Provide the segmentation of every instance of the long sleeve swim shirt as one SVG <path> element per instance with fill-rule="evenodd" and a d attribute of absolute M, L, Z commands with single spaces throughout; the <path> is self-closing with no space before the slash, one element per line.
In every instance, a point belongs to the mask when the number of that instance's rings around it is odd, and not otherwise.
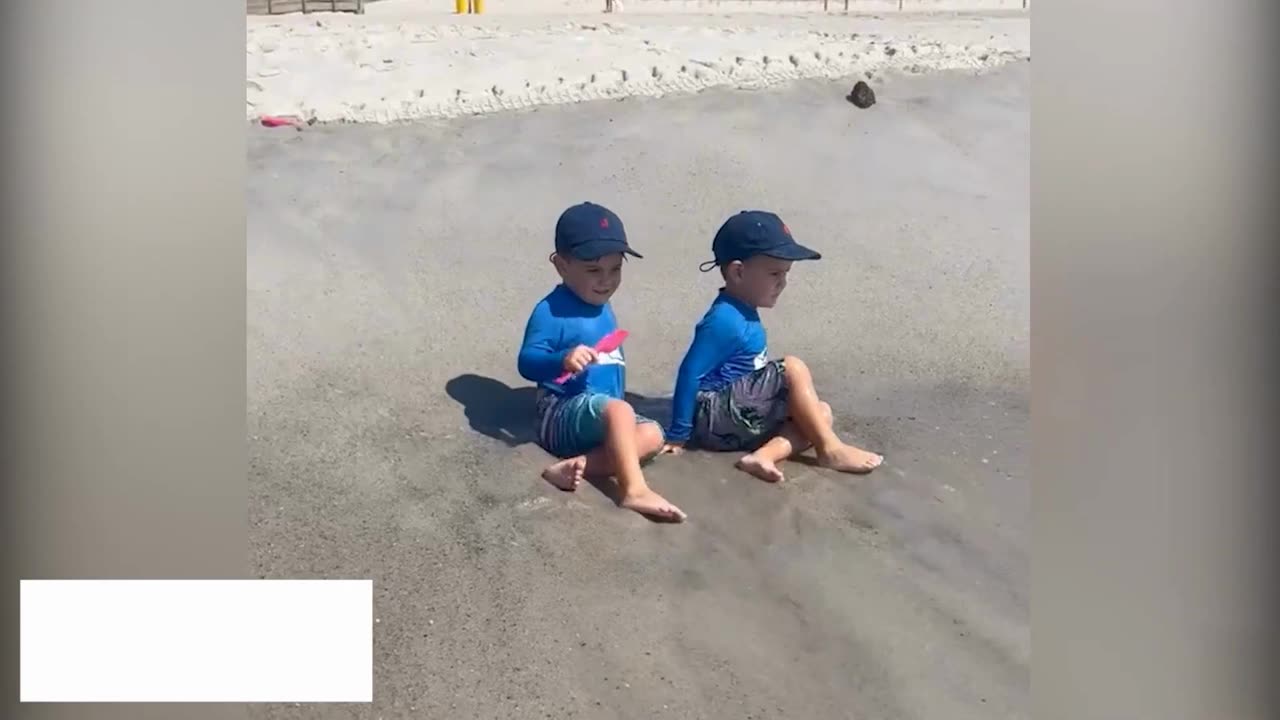
<path fill-rule="evenodd" d="M 592 347 L 603 337 L 617 328 L 616 318 L 610 305 L 593 305 L 582 300 L 571 290 L 561 283 L 535 306 L 526 326 L 517 364 L 520 375 L 550 392 L 570 396 L 585 392 L 599 393 L 623 399 L 625 387 L 625 357 L 621 347 L 610 353 L 598 355 L 596 361 L 560 386 L 553 381 L 564 372 L 563 364 L 566 354 L 579 344 Z"/>
<path fill-rule="evenodd" d="M 672 404 L 672 420 L 666 434 L 671 442 L 686 442 L 691 434 L 698 393 L 706 391 L 715 391 L 764 366 L 768 360 L 766 332 L 755 308 L 731 297 L 722 290 L 695 329 L 693 340 L 678 370 Z"/>

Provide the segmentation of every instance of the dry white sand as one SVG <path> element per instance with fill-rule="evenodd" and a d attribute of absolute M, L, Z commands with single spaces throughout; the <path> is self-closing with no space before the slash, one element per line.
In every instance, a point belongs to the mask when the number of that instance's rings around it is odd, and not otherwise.
<path fill-rule="evenodd" d="M 247 116 L 294 114 L 323 121 L 387 122 L 494 112 L 599 99 L 688 93 L 715 86 L 761 88 L 801 78 L 869 77 L 874 85 L 885 72 L 921 73 L 940 70 L 985 70 L 1030 56 L 1030 23 L 1027 13 L 948 15 L 918 13 L 850 14 L 821 12 L 821 2 L 692 3 L 627 1 L 624 13 L 602 14 L 602 2 L 575 0 L 525 0 L 519 4 L 490 1 L 485 16 L 453 16 L 449 3 L 414 0 L 388 0 L 370 5 L 365 15 L 322 13 L 247 18 Z M 860 8 L 897 5 L 863 1 L 854 4 Z"/>

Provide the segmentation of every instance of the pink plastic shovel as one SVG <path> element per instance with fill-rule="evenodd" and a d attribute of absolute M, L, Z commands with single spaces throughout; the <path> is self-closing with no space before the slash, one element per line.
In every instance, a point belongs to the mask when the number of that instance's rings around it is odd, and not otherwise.
<path fill-rule="evenodd" d="M 620 347 L 628 336 L 628 331 L 619 329 L 609 333 L 602 338 L 595 344 L 594 349 L 597 353 L 608 353 L 613 351 Z M 554 380 L 555 384 L 562 384 L 569 380 L 574 374 L 570 372 L 565 372 Z"/>

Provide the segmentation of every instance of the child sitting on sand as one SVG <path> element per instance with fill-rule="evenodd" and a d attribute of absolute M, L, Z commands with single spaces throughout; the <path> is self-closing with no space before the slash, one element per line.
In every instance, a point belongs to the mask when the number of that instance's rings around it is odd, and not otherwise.
<path fill-rule="evenodd" d="M 820 254 L 797 243 L 782 220 L 773 213 L 746 210 L 728 219 L 716 234 L 712 247 L 714 260 L 701 266 L 704 272 L 718 266 L 726 284 L 696 328 L 691 345 L 680 366 L 674 390 L 672 420 L 662 452 L 679 452 L 686 443 L 714 451 L 748 451 L 736 464 L 739 469 L 771 483 L 785 479 L 778 465 L 789 457 L 814 446 L 820 466 L 851 473 L 867 473 L 879 466 L 884 458 L 845 443 L 834 433 L 831 407 L 817 396 L 809 368 L 796 356 L 769 361 L 765 333 L 757 309 L 773 307 L 787 283 L 787 274 L 794 261 L 820 259 Z"/>
<path fill-rule="evenodd" d="M 655 456 L 664 443 L 659 424 L 637 414 L 624 399 L 625 361 L 621 347 L 610 353 L 597 353 L 592 347 L 618 326 L 609 300 L 620 285 L 624 256 L 642 257 L 629 247 L 621 220 L 610 209 L 588 202 L 565 209 L 555 227 L 555 251 L 550 258 L 562 282 L 536 305 L 528 321 L 518 357 L 518 370 L 523 377 L 537 384 L 537 435 L 539 446 L 561 459 L 544 470 L 543 477 L 561 490 L 573 491 L 586 476 L 616 477 L 623 507 L 660 519 L 682 521 L 685 513 L 648 487 L 641 470 L 641 458 Z M 574 374 L 561 385 L 554 381 L 565 372 Z"/>

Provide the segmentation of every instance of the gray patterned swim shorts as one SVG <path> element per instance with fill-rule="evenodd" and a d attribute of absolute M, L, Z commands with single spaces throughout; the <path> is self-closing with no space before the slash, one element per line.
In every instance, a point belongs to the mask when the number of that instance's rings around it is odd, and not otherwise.
<path fill-rule="evenodd" d="M 694 446 L 711 451 L 751 451 L 776 435 L 788 418 L 788 392 L 783 361 L 774 359 L 760 369 L 739 378 L 720 390 L 699 392 L 698 396 L 691 440 Z"/>

